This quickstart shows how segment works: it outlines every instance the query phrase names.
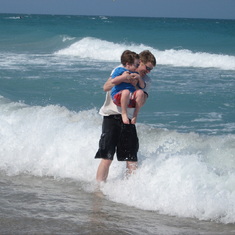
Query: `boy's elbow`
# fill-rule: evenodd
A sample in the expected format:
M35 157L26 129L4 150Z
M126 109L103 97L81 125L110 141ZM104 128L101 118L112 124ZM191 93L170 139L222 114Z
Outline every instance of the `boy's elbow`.
M112 88L110 88L105 85L104 84L103 89L105 92L106 92L110 90Z
M108 91L111 90L114 85L111 79L107 79L109 80L104 84L103 89L106 93Z

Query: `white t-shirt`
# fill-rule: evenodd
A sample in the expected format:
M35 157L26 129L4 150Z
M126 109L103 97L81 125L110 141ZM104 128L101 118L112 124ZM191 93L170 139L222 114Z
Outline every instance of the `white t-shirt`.
M99 112L100 115L105 116L121 114L121 107L118 106L113 103L110 93L110 91L109 91L107 92L106 93L106 98L104 103ZM143 81L144 79L146 85L144 89L143 90L147 93L149 92L151 85L151 78L147 75L146 74L143 78ZM132 119L135 108L127 108L127 110L128 118Z

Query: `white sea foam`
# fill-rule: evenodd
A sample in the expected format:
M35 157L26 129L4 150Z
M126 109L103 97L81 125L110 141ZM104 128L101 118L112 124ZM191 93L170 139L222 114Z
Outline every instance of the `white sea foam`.
M76 39L73 37L65 36L64 35L62 40L63 42L70 41Z
M77 56L81 58L106 61L119 61L122 52L127 49L135 51L138 53L144 50L148 49L155 55L157 59L157 63L163 65L167 65L187 67L191 67L216 68L226 70L235 70L235 57L233 56L216 54L212 54L204 52L193 52L189 50L176 50L174 49L161 51L156 48L153 48L143 44L135 44L115 43L95 38L86 37L65 48L60 50L55 53L58 55L62 55Z
M182 134L177 132L159 129L140 123L137 127L140 141L139 162L139 168L135 175L131 176L128 180L124 178L125 164L114 160L107 183L102 185L101 189L108 199L145 210L153 210L164 214L218 221L225 223L235 223L235 162L234 158L235 146L235 135L219 136L203 136L193 133ZM72 112L63 107L51 105L46 107L36 106L29 106L22 103L15 103L0 97L0 170L10 175L15 175L25 173L40 176L51 176L57 178L69 178L80 181L87 185L95 185L95 175L99 160L94 160L94 156L97 150L99 137L101 133L101 125L102 119L95 109L78 112Z
M213 112L212 113L202 114L200 115L203 116L192 121L195 122L211 122L220 121L222 118L222 114Z
M5 19L13 19L13 20L17 19L21 19L23 17L19 16L13 16L11 17L5 17Z

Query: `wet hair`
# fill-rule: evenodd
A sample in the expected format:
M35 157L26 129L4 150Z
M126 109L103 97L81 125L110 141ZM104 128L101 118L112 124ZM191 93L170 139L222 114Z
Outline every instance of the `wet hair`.
M129 50L126 50L122 53L121 58L121 62L123 66L126 66L127 63L131 64L130 65L134 64L135 60L135 59L139 59L140 58L138 54L134 52Z
M145 50L143 51L139 54L141 62L145 64L149 62L154 66L156 66L156 60L154 55L148 50Z

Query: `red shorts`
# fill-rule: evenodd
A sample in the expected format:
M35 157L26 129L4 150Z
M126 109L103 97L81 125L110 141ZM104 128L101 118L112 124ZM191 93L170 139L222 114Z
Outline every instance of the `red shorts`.
M136 90L134 93L130 93L130 97L129 101L128 108L135 108L136 106ZM114 104L118 106L121 106L121 99L122 91L118 92L118 93L114 95L113 100Z

